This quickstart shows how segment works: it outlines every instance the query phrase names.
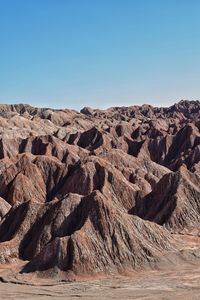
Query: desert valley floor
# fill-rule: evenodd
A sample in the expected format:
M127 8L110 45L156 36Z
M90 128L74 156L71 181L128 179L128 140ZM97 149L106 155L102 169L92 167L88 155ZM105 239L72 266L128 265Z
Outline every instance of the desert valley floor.
M103 279L90 280L70 283L57 283L46 280L35 283L32 281L31 285L21 283L0 283L0 299L13 299L17 300L26 299L46 300L51 299L59 300L60 299L67 299L71 300L75 299L90 300L97 299L101 300L114 299L123 300L121 299L156 300L179 300L187 299L198 300L200 293L200 265L189 267L185 267L176 270L160 271L150 271L137 273L127 276Z

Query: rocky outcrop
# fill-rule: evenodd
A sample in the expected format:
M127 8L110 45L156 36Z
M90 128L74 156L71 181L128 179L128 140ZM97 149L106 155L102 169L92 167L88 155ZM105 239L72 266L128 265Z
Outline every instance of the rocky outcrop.
M112 201L104 196L99 191L95 191L89 195L84 197L70 214L66 213L66 220L58 219L51 215L51 227L49 239L41 247L42 251L37 251L31 260L31 256L27 257L30 261L25 267L23 272L42 271L57 267L59 270L76 275L84 274L105 273L129 271L133 269L139 268L143 265L153 265L159 257L165 251L173 250L170 234L165 231L162 227L152 223L146 222L135 216L128 215L124 212L117 209ZM56 209L51 213L61 214L61 206L58 213ZM41 235L37 242L45 241ZM45 220L48 220L47 215L42 225L44 229ZM52 238L52 230L54 227L54 233ZM42 236L45 231L41 231ZM54 222L56 222L56 229Z
M0 196L0 223L1 221L6 214L7 214L11 207L11 205L6 201L2 198Z
M98 190L102 192L103 194L108 196L116 202L116 205L120 205L124 208L128 210L133 206L135 201L134 197L138 191L138 187L132 184L125 178L121 172L120 172L108 162L95 156L91 156L74 165L64 183L62 187L56 197L60 199L64 198L66 194L70 193L77 193L81 195L88 195L93 191Z
M191 257L180 245L180 239L175 238L177 234L195 236L199 236L200 218L200 102L183 100L170 107L160 108L148 105L124 107L112 107L106 110L94 109L86 107L79 112L73 110L63 109L36 108L26 104L12 105L0 105L0 263L12 263L22 259L25 265L21 271L24 275L28 272L40 272L46 276L58 276L62 279L75 279L79 276L120 273L148 267L155 268L161 260L175 264Z
M188 171L185 167L181 167L180 170L174 173L170 173L163 176L162 178L148 195L142 199L139 200L134 208L134 213L146 220L152 221L164 226L174 233L188 231L192 230L199 227L200 221L200 185L199 176Z

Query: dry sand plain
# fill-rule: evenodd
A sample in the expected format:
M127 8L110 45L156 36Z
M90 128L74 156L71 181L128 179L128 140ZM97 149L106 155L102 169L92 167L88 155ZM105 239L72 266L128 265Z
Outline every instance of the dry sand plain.
M200 299L200 264L195 266L185 267L183 269L167 271L157 271L139 272L130 277L126 276L106 279L101 279L90 281L66 283L57 283L45 280L33 283L17 283L17 279L14 283L8 282L6 283L0 282L0 300L13 299L17 300L28 299L44 300L51 299L100 299L98 300L117 299L121 300L124 299L161 299L165 300L169 299L194 300Z

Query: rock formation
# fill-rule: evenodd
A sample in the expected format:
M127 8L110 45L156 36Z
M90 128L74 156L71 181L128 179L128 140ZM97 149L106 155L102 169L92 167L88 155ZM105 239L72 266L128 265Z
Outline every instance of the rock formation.
M79 112L67 109L59 110L44 108L36 108L29 105L0 105L0 264L25 261L20 273L25 274L31 272L69 279L87 275L122 273L148 267L153 268L164 259L166 263L174 263L182 254L177 234L200 237L200 101L182 101L168 108L159 108L148 105L124 107L113 107L106 110L102 110L85 107ZM183 259L187 259L185 252Z

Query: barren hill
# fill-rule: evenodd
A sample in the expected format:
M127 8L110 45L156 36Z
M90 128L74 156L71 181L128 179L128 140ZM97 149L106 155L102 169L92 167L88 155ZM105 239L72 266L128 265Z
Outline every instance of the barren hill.
M159 265L178 264L184 261L189 263L200 258L200 201L200 101L181 101L169 108L155 107L148 105L124 107L115 107L103 110L86 107L79 111L64 109L37 108L22 104L14 105L0 105L0 264L22 263L21 274L35 273L41 276L53 276L63 279L75 279L82 276L105 275L129 272L140 269L158 267ZM186 242L189 234L197 240L197 246L190 248Z

